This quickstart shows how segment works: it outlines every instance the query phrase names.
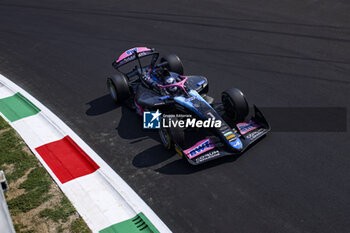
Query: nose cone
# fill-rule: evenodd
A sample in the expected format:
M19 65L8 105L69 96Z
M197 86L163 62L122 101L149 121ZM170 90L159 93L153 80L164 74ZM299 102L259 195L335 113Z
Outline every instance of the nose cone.
M238 138L235 139L237 140L230 142L229 142L232 147L238 150L241 150L243 147L243 145L240 139Z

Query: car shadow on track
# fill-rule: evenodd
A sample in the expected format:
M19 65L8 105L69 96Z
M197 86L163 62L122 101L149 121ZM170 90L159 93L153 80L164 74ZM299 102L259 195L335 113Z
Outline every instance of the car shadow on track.
M91 101L87 103L91 107L86 111L86 115L90 116L94 116L106 113L111 111L119 107L121 105L116 105L111 98L109 94L102 96Z
M135 156L133 159L132 163L135 167L139 168L143 168L152 167L162 163L170 159L171 158L176 156L174 152L172 152L165 150L163 146L159 144L143 151Z
M139 116L132 110L125 106L121 105L117 105L111 98L109 94L106 95L101 96L87 103L90 107L85 113L89 116L95 116L104 114L117 109L121 107L121 116L120 121L116 129L120 137L130 141L129 147L147 147L147 140L152 139L155 141L159 142L159 144L155 146L145 150L141 153L137 154L134 158L132 163L135 167L142 168L151 167L163 162L167 160L176 154L165 150L160 143L160 139L157 131L153 130L146 130L142 128L142 118ZM125 152L127 152L129 148L125 148Z
M225 163L234 161L240 157L238 156L230 156L221 158L217 160L214 160L204 164L196 166L191 165L186 161L178 156L174 151L167 151L161 144L158 132L155 130L147 130L142 128L142 117L138 116L133 110L125 106L116 105L111 99L109 95L104 95L93 100L87 103L91 107L85 112L89 116L94 116L103 114L121 107L121 116L120 121L116 129L120 137L130 141L129 147L139 147L144 148L148 147L148 140L151 139L159 143L158 144L142 151L142 152L135 155L132 161L133 166L140 168L149 168L160 173L170 175L183 175L195 173Z
M186 161L178 156L175 157L179 158L166 164L161 167L155 169L155 171L163 174L172 175L186 175L191 174L215 167L225 163L230 163L234 162L239 159L242 155L246 153L263 139L265 136L254 142L251 146L247 148L243 154L227 156L216 159L200 165L195 166L190 164ZM135 156L133 164L137 161L135 161L138 157L149 156L153 156L153 152L158 153L158 147L156 151L154 146L153 147ZM161 145L160 147L163 152L159 152L163 155L166 153L168 154L171 152L165 150Z
M120 137L124 139L130 140L130 147L139 147L143 149L141 153L135 155L132 162L133 165L138 168L146 168L155 166L162 163L166 161L175 155L175 153L166 150L161 144L158 132L157 130L148 130L142 128L142 118L135 113L136 112L125 106L121 106L121 116L120 121L116 129ZM158 144L149 148L149 139L158 142Z
M194 166L190 164L184 159L180 158L175 152L165 150L162 145L157 145L146 150L136 155L133 160L132 163L135 167L142 168L152 167L157 165L162 164L159 168L159 166L153 170L159 173L169 175L187 175L191 174L214 167L224 163L236 161L240 156L225 157L217 159L201 165ZM166 163L167 159L170 162Z
M194 165L189 164L188 162L183 159L179 159L171 162L155 170L156 171L163 174L172 175L186 175L191 174L215 167L225 163L233 162L237 160L241 155L235 155L237 156L233 156L223 157L216 160L213 160L203 164L194 166Z
M231 155L219 158L215 160L209 161L203 164L197 165L195 166L188 163L185 159L181 159L174 161L171 162L155 170L156 171L163 174L174 175L183 175L195 173L204 170L209 169L213 167L219 166L222 164L235 162L237 160L243 155L244 155L250 150L257 144L267 136L265 134L264 136L260 138L251 144L244 152L244 153L236 155Z

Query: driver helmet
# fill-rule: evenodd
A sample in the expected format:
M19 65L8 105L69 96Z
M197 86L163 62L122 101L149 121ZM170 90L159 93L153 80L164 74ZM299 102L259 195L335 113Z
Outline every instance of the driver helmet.
M171 77L167 77L165 80L165 85L175 84L176 83L176 79L175 78L170 76ZM171 93L175 93L177 91L178 87L174 86L172 87L168 87L167 90Z
M156 75L158 79L162 82L166 82L164 81L170 76L171 76L169 72L166 68L162 69L158 69L156 72Z

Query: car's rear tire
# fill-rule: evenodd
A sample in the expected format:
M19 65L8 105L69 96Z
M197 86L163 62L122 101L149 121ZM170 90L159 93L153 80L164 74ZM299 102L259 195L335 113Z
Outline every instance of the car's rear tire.
M249 106L247 101L243 93L239 89L235 88L231 88L222 92L222 102L224 106L225 110L225 111L230 118L237 122L243 122L248 114L249 112Z
M165 62L165 60L168 64L167 67L170 72L173 72L182 75L184 74L184 71L182 62L178 56L174 54L170 54L166 56L161 58L160 62Z
M130 92L127 78L122 74L118 74L120 73L116 74L115 74L107 78L107 87L110 94L112 98L116 103L120 104L130 96Z

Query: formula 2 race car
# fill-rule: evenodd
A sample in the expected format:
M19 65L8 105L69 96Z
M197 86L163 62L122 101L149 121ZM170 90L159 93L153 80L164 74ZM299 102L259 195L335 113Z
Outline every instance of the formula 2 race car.
M208 89L208 80L202 76L185 76L181 60L174 54L165 56L157 62L159 54L154 48L136 47L123 52L111 65L120 72L107 78L107 86L111 96L116 103L126 105L142 116L144 112L155 111L154 119L163 114L161 118L163 125L158 129L162 144L167 149L173 149L191 164L196 165L224 156L240 154L256 141L262 137L270 130L270 126L259 109L254 104L254 113L248 121L244 121L249 115L249 107L246 98L238 88L231 88L222 92L220 103L214 103L214 99L207 95ZM215 121L214 127L209 121Z

